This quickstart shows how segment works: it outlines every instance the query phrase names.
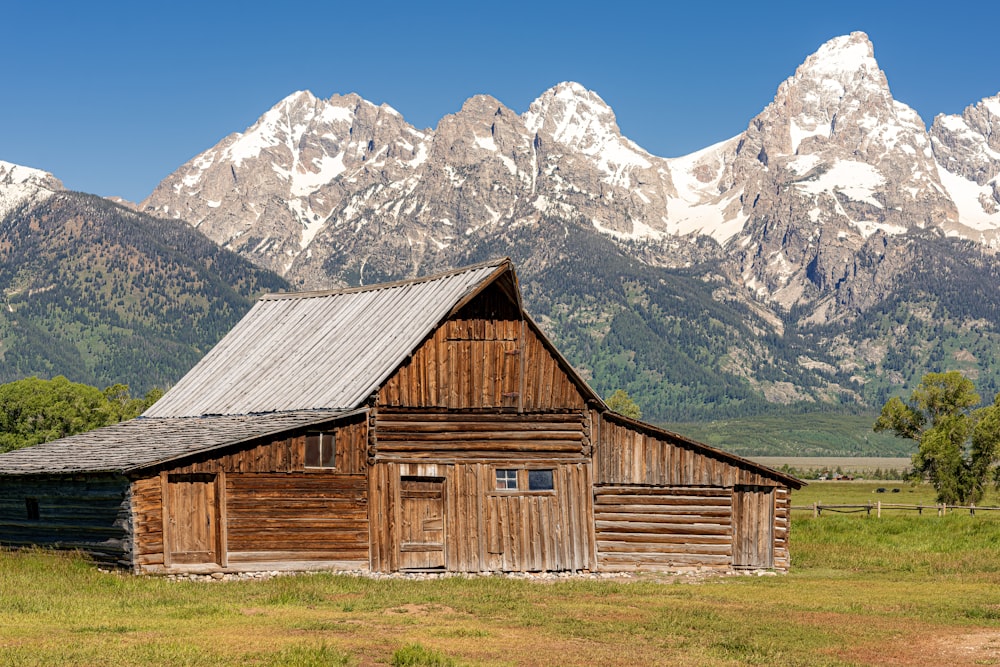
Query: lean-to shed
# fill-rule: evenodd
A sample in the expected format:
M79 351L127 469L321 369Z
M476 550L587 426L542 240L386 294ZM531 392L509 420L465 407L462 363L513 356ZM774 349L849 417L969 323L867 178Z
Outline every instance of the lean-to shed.
M267 569L345 568L371 570L519 571L673 569L688 566L788 569L789 490L802 486L798 479L610 411L524 312L514 268L506 258L416 280L351 289L265 296L182 380L141 417L128 422L0 456L0 545L37 544L81 549L100 559L140 572L204 572Z

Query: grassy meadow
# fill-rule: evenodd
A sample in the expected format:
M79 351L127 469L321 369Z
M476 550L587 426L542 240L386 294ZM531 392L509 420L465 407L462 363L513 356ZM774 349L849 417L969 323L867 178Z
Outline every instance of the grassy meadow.
M331 574L310 574L259 581L193 582L101 572L79 557L32 551L0 553L0 665L588 665L1000 665L1000 518L999 513L872 517L796 511L792 528L793 572L776 576L636 576L631 578L531 580L496 577L378 580ZM793 495L794 505L822 502L864 502L871 497L875 482L829 482L811 485ZM898 496L933 500L933 491L908 485Z

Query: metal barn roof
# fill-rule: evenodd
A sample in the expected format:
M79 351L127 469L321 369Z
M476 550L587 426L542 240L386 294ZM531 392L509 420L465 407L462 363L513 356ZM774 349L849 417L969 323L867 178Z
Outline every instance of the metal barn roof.
M162 398L145 413L145 417L188 417L324 409L350 409L360 406L439 323L470 296L502 274L514 271L508 258L416 280L335 291L267 295L261 299L235 327Z
M65 474L103 472L121 473L148 467L193 454L330 421L359 411L304 411L262 415L240 415L191 418L140 418L0 455L0 475Z

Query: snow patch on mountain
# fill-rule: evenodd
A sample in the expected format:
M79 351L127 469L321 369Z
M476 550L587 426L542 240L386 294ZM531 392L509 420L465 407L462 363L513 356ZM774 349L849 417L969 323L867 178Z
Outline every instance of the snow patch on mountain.
M64 189L62 183L51 174L41 170L23 166L0 160L0 220L19 207L29 203L38 204L51 197L53 193Z

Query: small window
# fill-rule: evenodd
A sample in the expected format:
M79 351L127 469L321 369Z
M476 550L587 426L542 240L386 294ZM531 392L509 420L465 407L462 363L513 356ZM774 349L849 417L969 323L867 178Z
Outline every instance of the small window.
M550 469L546 470L528 470L528 489L534 491L549 490L553 490L553 470Z
M513 469L496 469L496 488L499 490L517 490L518 486L517 481L517 470Z
M329 432L315 432L306 434L305 443L305 467L310 468L335 468L335 441L334 434Z
M39 506L38 500L35 498L25 498L25 504L27 520L32 521L37 521L40 519Z

